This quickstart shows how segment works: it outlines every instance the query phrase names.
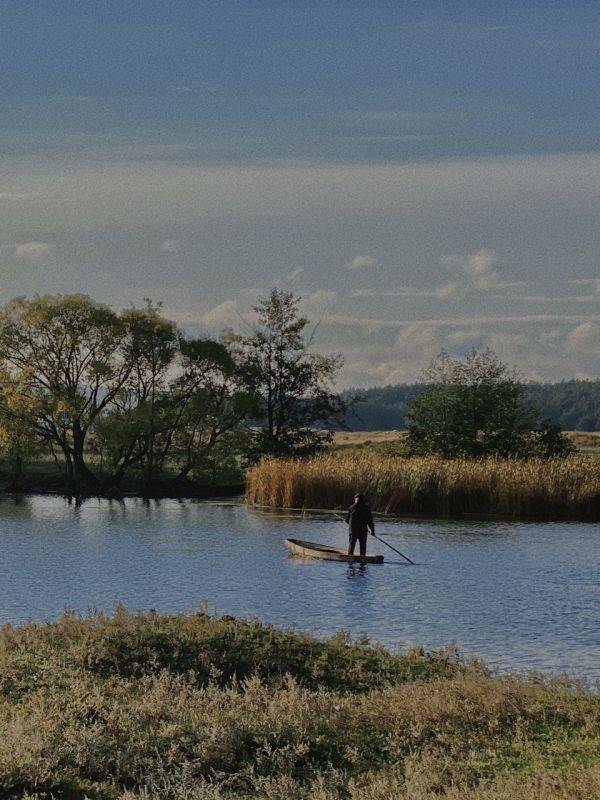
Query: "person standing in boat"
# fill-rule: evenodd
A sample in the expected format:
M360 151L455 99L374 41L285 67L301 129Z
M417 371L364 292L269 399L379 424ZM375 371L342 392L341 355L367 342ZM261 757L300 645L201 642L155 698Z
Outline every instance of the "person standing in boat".
M349 528L349 538L348 555L354 555L355 546L357 541L359 542L361 560L364 559L366 555L368 533L374 534L374 524L371 510L362 493L355 494L353 505L349 508L345 518Z

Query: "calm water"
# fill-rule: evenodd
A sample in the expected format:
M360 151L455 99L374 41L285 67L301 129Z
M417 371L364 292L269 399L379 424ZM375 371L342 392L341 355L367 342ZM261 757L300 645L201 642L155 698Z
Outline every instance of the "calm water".
M381 521L377 531L418 563L412 568L376 541L371 550L385 554L387 563L361 569L338 563L290 559L282 541L289 536L338 545L346 543L345 525L335 520L257 514L239 506L168 500L148 504L134 498L123 503L93 500L78 508L56 497L28 497L18 503L8 498L0 503L2 558L0 569L0 621L54 618L66 606L81 612L94 608L109 610L119 601L132 610L152 607L160 611L195 610L207 602L212 611L248 616L322 635L343 629L396 648L420 643L433 648L454 642L464 654L481 656L500 669L565 671L600 680L599 572L600 526L590 524L418 521Z

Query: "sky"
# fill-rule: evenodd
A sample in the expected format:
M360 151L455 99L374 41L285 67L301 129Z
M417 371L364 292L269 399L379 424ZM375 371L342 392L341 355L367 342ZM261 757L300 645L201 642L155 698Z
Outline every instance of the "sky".
M18 295L86 293L119 309L151 297L191 335L217 335L226 325L242 330L253 323L253 306L275 286L302 296L305 315L317 324L315 349L344 355L338 388L416 381L441 348L456 356L488 346L529 380L600 377L600 10L599 2L414 0L262 1L1 0L0 15L0 303Z

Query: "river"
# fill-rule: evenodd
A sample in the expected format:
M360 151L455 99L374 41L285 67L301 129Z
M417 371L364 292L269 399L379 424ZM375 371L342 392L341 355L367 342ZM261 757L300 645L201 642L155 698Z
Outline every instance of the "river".
M432 648L455 644L465 656L478 656L500 670L564 672L600 681L599 569L600 557L600 525L581 523L544 523L377 519L377 532L417 562L412 567L378 542L371 540L371 551L384 554L386 563L358 568L339 563L289 558L283 540L288 536L342 546L346 540L345 526L333 518L258 513L236 504L167 500L148 502L132 498L121 502L93 499L78 507L59 497L31 496L0 501L2 556L0 567L0 622L53 619L66 607L82 613L95 609L110 611L118 601L131 610L154 608L163 612L196 610L207 607L210 611L254 618L322 636L342 630L397 649L419 644Z

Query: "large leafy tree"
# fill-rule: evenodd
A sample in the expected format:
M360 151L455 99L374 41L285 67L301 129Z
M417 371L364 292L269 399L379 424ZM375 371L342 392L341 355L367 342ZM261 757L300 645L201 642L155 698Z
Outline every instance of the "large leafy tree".
M169 402L169 390L178 353L179 332L175 324L160 314L161 305L147 300L144 309L129 308L123 311L121 317L128 332L126 358L131 367L127 380L115 395L107 412L98 419L95 431L96 439L109 471L108 481L118 486L129 467L134 463L141 469L145 488L149 490L165 460L165 437L173 423L173 414Z
M180 341L181 375L173 384L172 391L178 413L178 420L173 432L172 447L172 458L177 470L177 479L181 480L193 472L215 471L215 459L229 461L233 453L247 443L245 422L257 414L258 400L248 380L248 371L234 358L227 339L219 342L205 339L181 339Z
M260 426L255 442L257 452L280 455L291 454L307 454L319 448L326 435L318 431L318 427L333 423L343 425L347 404L331 390L333 381L342 363L340 355L326 356L311 352L312 338L308 331L309 322L299 311L300 298L289 292L275 289L255 307L259 322L250 334L240 339L248 379L260 399Z
M474 350L467 355L465 360L453 359L444 352L434 361L425 375L428 385L425 391L411 402L407 418L410 448L413 452L439 455L445 458L493 455L504 457L517 457L567 455L571 450L570 444L557 428L544 423L536 427L536 413L523 402L523 387L515 371L510 369L498 359L492 351L478 352Z
M129 330L124 320L108 307L95 302L87 296L73 295L69 296L44 296L33 299L17 298L6 305L0 314L0 362L13 387L18 386L24 395L35 400L35 430L40 439L62 452L70 481L79 485L96 483L95 476L86 463L85 446L88 433L95 422L126 384L132 369Z
M38 406L36 398L27 391L27 387L14 380L12 376L5 371L0 370L0 453L7 462L9 468L12 487L16 489L20 488L23 475L23 470L26 460L38 454L40 450L40 443L37 435L36 426Z
M215 472L214 458L231 461L238 446L242 421L256 413L256 398L247 385L226 344L208 339L187 339L157 314L157 309L150 306L143 310L129 313L135 316L137 335L133 339L136 356L130 378L110 409L99 421L95 431L100 451L111 475L109 481L117 487L129 468L140 471L144 493L151 494L168 468L175 481L181 481L193 472Z

